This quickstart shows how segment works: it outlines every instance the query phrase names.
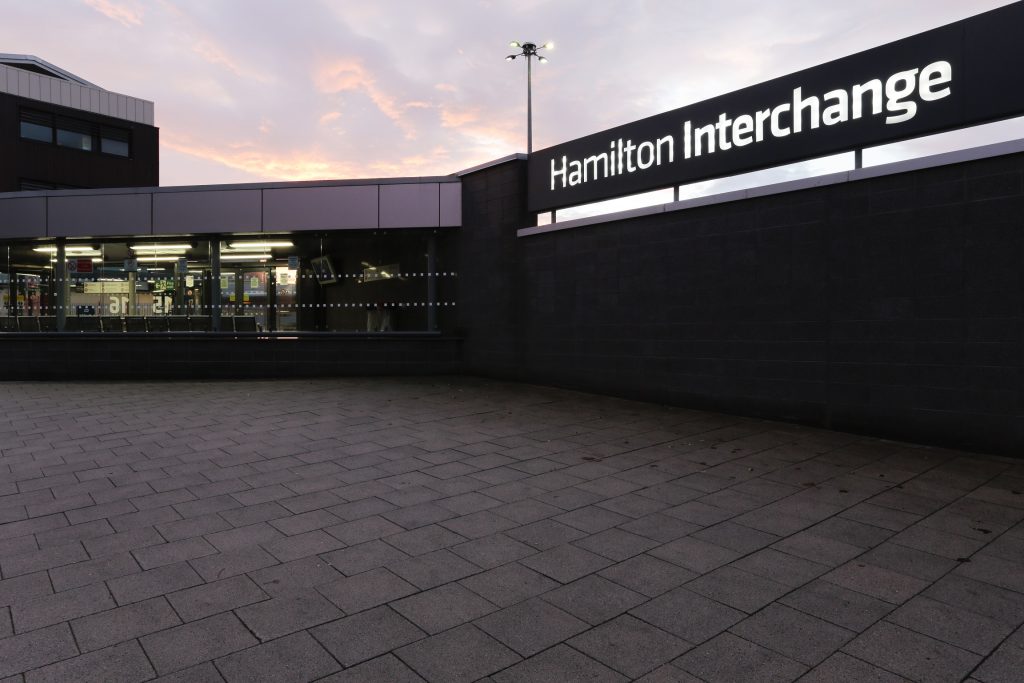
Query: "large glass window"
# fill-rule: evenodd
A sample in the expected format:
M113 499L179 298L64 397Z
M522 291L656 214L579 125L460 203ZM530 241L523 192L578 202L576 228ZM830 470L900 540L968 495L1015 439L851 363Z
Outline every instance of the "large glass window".
M220 241L194 236L168 238L68 239L65 244L66 278L57 282L57 242L0 243L0 317L28 318L21 329L54 329L58 304L65 305L65 331L148 332L205 331L216 328L229 332L282 332L305 331L360 333L418 332L443 329L447 311L454 305L454 274L446 264L449 247L445 239L429 230L223 236ZM211 248L219 248L219 271L213 267ZM0 321L0 329L18 329L18 325Z

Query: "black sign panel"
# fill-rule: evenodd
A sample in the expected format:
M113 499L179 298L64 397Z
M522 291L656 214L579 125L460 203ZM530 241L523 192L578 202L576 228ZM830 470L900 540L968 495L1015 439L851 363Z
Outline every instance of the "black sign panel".
M535 152L529 159L529 209L539 211L581 204L674 185L725 176L1002 119L1024 114L1024 1L1016 3L898 41L744 89Z

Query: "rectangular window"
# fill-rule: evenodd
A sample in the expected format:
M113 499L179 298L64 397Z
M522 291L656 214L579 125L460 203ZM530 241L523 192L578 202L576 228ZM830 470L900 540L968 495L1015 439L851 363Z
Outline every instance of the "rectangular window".
M93 127L90 123L73 119L67 119L62 117L57 120L57 135L56 139L58 146L66 147L86 151L93 151Z
M49 143L53 143L53 124L52 117L48 114L23 109L20 113L20 138Z
M103 126L101 129L101 139L100 148L103 153L124 157L130 157L130 131L125 129L115 128Z

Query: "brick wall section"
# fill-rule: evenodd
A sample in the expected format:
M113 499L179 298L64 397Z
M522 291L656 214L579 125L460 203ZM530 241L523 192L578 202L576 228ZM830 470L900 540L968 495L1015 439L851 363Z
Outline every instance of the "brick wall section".
M1022 313L1024 309L1024 155L1020 154L527 237L511 242L515 219L526 212L511 196L522 169L514 163L481 171L466 179L461 304L466 331L466 365L472 372L867 432L917 441L1014 454L1024 453L1024 401Z

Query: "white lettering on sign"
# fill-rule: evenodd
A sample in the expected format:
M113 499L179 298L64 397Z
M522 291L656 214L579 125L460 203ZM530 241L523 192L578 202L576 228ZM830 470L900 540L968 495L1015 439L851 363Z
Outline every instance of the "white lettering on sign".
M922 68L913 68L894 73L884 80L874 79L842 89L832 90L821 95L805 94L802 87L793 89L791 100L751 113L730 117L728 113L721 113L716 120L699 126L688 120L683 123L681 141L683 160L758 143L770 138L781 138L802 133L806 126L811 130L872 116L885 115L885 125L899 124L914 119L920 103L937 101L950 95L953 76L950 61L936 61ZM666 135L657 139L635 143L630 139L610 140L608 151L578 159L569 159L566 155L550 161L550 187L552 191L601 179L632 173L675 162L675 135Z

